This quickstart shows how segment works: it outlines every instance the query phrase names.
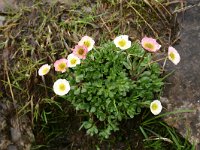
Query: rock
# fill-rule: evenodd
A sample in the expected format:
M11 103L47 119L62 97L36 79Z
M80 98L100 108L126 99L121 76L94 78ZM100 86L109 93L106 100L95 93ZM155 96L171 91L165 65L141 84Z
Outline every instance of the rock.
M7 149L8 150L18 150L17 147L18 146L13 145L9 145Z
M18 142L19 141L21 137L21 133L19 129L17 128L12 128L11 126L10 130L11 136L11 140L14 142Z
M189 3L195 5L183 13L180 13L178 19L180 23L181 27L181 34L180 41L179 45L175 46L175 47L180 54L181 58L181 62L175 67L170 61L166 66L167 72L173 71L175 68L175 72L166 80L171 84L166 84L164 95L164 99L161 101L166 104L167 111L171 112L179 110L191 110L194 112L186 113L182 113L168 116L164 119L168 124L178 129L178 130L184 137L188 137L189 132L189 141L198 145L200 142L200 67L199 63L200 53L200 43L199 45L200 37L200 5L197 3L200 1L190 0Z
M5 9L10 8L12 8L13 9L17 7L16 2L16 0L0 0L0 10L2 13Z
M31 149L31 145L34 140L34 134L33 136L30 120L26 115L20 116L22 117L17 116L15 109L13 109L13 101L5 98L2 99L0 99L0 150L7 150L5 149L12 150L29 150Z
M2 26L4 21L5 21L5 17L4 16L0 16L0 26Z

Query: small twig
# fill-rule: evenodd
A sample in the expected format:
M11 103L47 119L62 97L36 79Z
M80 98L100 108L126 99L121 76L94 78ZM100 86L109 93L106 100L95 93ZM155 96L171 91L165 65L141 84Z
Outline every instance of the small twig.
M146 54L148 53L145 51L142 57L139 61L138 65L135 67L138 68L139 67L141 63L144 59Z
M168 58L167 55L163 64L162 71L163 73L166 63L166 62Z
M155 5L158 11L158 13L153 5L152 7L152 3L151 5L150 3L148 0L144 0L144 1L152 10L157 16L159 18L163 24L164 25L166 25L166 23L169 24L168 19L167 21L166 17L163 12L159 9L158 4L162 5L158 2L155 4ZM163 16L164 20L162 18Z
M46 96L48 96L47 91L46 84L44 76L42 76L42 80L45 86L45 90Z
M34 114L33 110L34 112L33 108L34 110L33 105L34 107L33 100L33 96L32 94L30 102L31 106L31 122L33 127L34 125L34 115L33 112Z
M156 1L156 0L153 1L157 3L166 11L164 12L167 12L170 16L171 18L172 15L169 10L165 7L164 8L164 4L160 4L162 3Z
M127 0L126 1L130 8L132 8L135 12L147 25L152 31L154 33L155 37L158 37L158 35L152 27L145 19L133 6L129 4Z
M162 137L156 137L158 138L146 139L142 140L144 141L148 141L157 140L161 140L171 143L172 143L174 142L170 140L170 139Z
M182 8L174 11L173 14L175 13L179 13L187 10L197 6L200 6L200 3L199 3L195 5L191 5L183 7L183 5L182 3Z
M165 60L167 58L165 57L163 58L161 58L154 61L152 61L149 63L147 64L149 65L153 63L158 62L162 60Z
M19 127L18 113L17 115L16 104L16 100L15 100L12 88L11 82L9 76L7 66L8 68L7 63L7 62L8 61L4 60L4 70L5 70L8 82L8 83L10 90L11 95L13 103L15 114L16 112L16 119L17 117L16 122Z
M122 2L124 1L120 0L120 18L123 18L123 7ZM121 27L123 27L123 21L120 21Z
M6 73L8 83L11 95L13 102L14 107L17 108L15 107L16 105L16 100L15 100L13 92L12 87L9 76L7 66L7 62L8 61L4 60L4 69Z
M100 16L101 21L102 19L103 24L106 28L111 36L112 38L112 34L111 31L107 25L106 24L102 17Z

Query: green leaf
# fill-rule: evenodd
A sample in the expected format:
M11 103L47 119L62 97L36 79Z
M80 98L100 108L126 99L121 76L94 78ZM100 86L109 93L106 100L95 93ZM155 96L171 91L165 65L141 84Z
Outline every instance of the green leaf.
M82 79L83 81L83 77L84 77L82 74L78 76L77 75L75 79L78 84Z
M80 88L79 88L75 90L74 89L74 94L77 95L81 94L80 93Z
M97 117L98 117L100 121L104 121L106 119L106 115L102 112L98 112Z
M126 62L123 62L123 64L126 68L130 70L131 69L131 65Z
M83 124L84 128L87 129L91 128L92 127L92 123L88 121L85 121Z
M87 89L83 87L82 86L81 93L83 93L87 92Z
M129 109L128 107L127 114L132 118L133 118L135 114L135 112L134 108L130 107Z
M94 136L93 135L98 133L98 130L96 126L94 124L92 127L87 130L87 134L89 134L90 136Z
M94 107L92 107L90 111L92 113L96 111L96 108Z

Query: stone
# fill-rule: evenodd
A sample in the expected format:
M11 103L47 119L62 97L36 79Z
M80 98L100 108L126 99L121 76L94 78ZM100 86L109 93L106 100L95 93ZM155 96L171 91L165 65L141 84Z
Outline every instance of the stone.
M183 110L191 110L194 112L186 113L182 113L166 116L165 120L168 124L174 127L187 139L189 132L189 141L199 146L200 140L200 64L199 66L200 52L200 9L199 0L190 0L187 6L193 5L183 13L179 13L178 20L180 24L181 28L180 35L181 33L179 45L174 46L180 54L181 58L180 63L176 66L170 62L167 63L166 68L167 72L175 71L166 81L170 84L166 84L164 92L164 98L160 99L166 106L167 112L171 112ZM198 146L197 149L200 149Z
M9 139L8 133L7 129L8 129L7 119L8 107L10 107L6 105L6 100L4 99L0 99L0 150L4 150L7 149L7 146L12 143Z
M0 11L2 12L7 8L16 8L17 7L16 4L16 0L0 0Z
M7 149L8 150L18 150L17 147L18 146L13 145L9 145Z
M4 16L0 16L0 26L2 26L4 21L5 21L5 17Z
M21 137L21 133L19 129L11 127L10 129L11 139L13 142L18 142L19 141Z
M20 117L17 115L15 109L13 112L13 104L12 100L4 98L0 98L0 150L13 150L20 149L18 150L24 149L22 150L27 150L31 149L31 145L34 140L34 136L32 132L31 123L30 119L25 115L24 115ZM10 135L8 134L9 132L10 134Z

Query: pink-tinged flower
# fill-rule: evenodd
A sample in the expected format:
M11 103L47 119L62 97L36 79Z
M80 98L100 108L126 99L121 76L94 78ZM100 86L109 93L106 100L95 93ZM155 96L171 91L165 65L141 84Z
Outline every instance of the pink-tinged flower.
M86 46L83 46L77 45L76 45L74 50L73 48L73 54L80 58L81 59L85 59L88 52L88 50Z
M176 66L180 61L180 56L176 49L171 46L169 46L168 51L168 59L171 60Z
M62 58L62 59L57 60L54 64L55 70L56 71L64 73L66 71L67 67L67 59Z
M125 50L131 47L131 41L129 41L128 37L129 39L128 35L121 35L119 36L114 39L114 44L117 46L115 47L119 47L121 50Z
M43 76L47 74L50 70L51 66L47 64L45 64L41 66L38 71L39 76Z
M161 46L161 45L156 42L156 39L145 37L144 37L141 42L143 48L149 51L150 52L155 52L159 50Z
M86 36L82 37L82 38L78 43L78 45L82 46L86 46L88 50L88 51L92 50L93 46L94 46L95 42L92 38L88 36Z

